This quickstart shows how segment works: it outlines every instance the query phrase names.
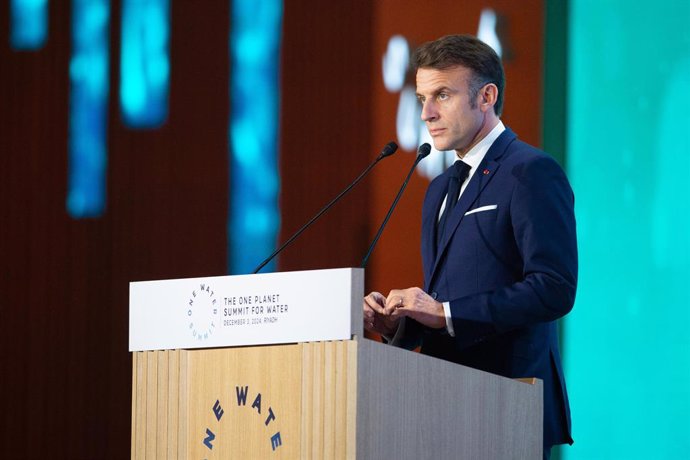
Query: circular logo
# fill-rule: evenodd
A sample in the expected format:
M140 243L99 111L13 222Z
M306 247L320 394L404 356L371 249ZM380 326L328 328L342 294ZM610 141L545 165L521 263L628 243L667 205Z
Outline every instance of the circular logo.
M186 313L189 321L189 329L194 339L201 341L207 340L213 333L216 327L215 321L218 313L217 300L214 295L214 292L209 285L202 283L198 288L193 291L188 302Z

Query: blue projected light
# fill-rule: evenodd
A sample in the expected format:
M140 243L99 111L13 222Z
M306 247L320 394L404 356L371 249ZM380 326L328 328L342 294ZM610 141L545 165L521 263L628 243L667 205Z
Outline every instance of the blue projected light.
M122 11L120 71L120 104L123 120L129 127L142 128L158 127L167 119L170 66L169 57L169 0L124 0Z
M48 12L48 0L10 0L10 43L12 48L16 50L35 50L40 48L46 43L48 26L47 22Z
M109 9L109 0L73 0L72 39L72 53L70 67L69 159L67 209L73 218L98 217L103 213L105 205L107 153L106 142L108 93L109 89L109 52L108 47Z
M230 208L228 228L229 269L231 273L250 273L262 259L274 250L279 226L278 201L279 183L277 159L277 145L279 100L278 85L281 24L283 6L281 0L233 0L232 8L230 47L231 70L230 171ZM275 270L274 260L265 271Z

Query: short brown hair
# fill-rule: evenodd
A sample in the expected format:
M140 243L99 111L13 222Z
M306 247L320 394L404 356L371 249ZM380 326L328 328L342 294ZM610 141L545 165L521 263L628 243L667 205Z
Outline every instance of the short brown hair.
M488 45L472 35L462 34L464 35L447 35L436 40L425 43L415 50L412 59L413 66L415 71L420 68L429 68L443 70L459 65L471 69L473 75L469 83L470 99L474 107L478 92L485 85L489 83L495 84L499 90L494 110L499 117L502 113L504 97L505 83L504 70L500 59L494 50Z

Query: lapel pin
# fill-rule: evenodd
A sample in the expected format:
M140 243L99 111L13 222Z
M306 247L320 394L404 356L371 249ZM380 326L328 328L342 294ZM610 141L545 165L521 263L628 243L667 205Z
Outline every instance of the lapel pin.
M490 172L490 170L488 169L484 169L483 172L484 175L488 175Z

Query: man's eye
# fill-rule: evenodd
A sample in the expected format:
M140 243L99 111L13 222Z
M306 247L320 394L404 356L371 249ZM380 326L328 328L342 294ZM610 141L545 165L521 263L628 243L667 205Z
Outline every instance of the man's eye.
M437 97L438 100L441 101L448 99L448 97L449 97L447 93L439 93Z

